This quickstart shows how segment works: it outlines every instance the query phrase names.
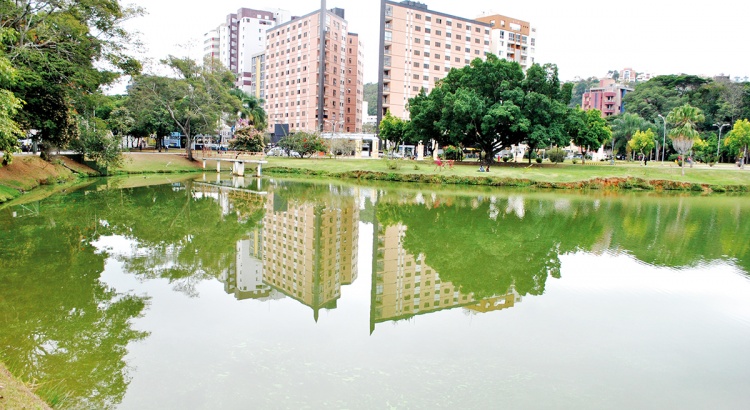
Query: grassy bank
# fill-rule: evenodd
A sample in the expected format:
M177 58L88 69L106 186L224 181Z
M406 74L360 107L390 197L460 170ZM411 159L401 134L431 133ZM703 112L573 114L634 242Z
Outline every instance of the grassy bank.
M478 163L457 164L451 169L437 169L431 161L420 162L405 160L368 160L269 158L269 163L264 172L280 175L316 176L330 178L355 178L361 180L381 180L401 182L533 187L563 189L632 189L730 192L750 192L750 171L743 171L727 165L714 167L699 165L686 170L686 175L682 177L680 168L673 164L650 163L649 167L635 163L619 162L614 166L603 163L543 165L513 164L496 164L489 173L477 173Z
M5 409L50 409L50 407L36 395L32 393L30 389L20 381L13 377L9 371L5 367L1 362L0 365L0 408Z
M55 157L49 162L45 161L34 155L17 155L9 166L0 167L0 203L19 197L24 193L44 185L54 185L62 183L69 183L77 180L79 176L86 176L99 175L95 171L66 157Z

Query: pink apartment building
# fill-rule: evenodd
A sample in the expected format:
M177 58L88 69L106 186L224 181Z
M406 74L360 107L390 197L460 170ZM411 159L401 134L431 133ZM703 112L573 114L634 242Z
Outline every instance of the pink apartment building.
M343 9L335 8L327 11L325 1L321 1L321 9L272 28L266 32L266 46L264 67L266 108L270 131L278 133L281 128L286 132L321 130L325 131L342 130L353 132L361 131L362 121L361 105L363 90L361 44L357 35L349 32Z

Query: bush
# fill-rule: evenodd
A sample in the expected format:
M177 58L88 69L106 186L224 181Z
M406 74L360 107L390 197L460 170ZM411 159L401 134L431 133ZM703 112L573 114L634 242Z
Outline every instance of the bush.
M578 163L578 159L577 158L573 158L572 161L573 164L577 164Z
M451 145L449 145L443 148L443 152L445 157L445 159L449 160L462 161L463 159L463 153L461 149Z
M536 152L530 151L527 150L524 154L523 159L529 160L529 156L531 156L531 159L533 159L537 158L537 156Z
M547 155L551 162L554 163L563 163L567 154L564 149L558 148L554 148L547 151Z
M512 158L510 156L503 156L502 158L503 162L507 162L506 163Z
M538 157L537 157L535 161L537 162L535 163L541 164L542 162L542 158Z

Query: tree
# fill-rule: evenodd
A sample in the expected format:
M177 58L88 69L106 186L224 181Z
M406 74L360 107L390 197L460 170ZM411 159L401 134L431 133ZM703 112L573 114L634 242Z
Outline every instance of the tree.
M634 134L632 138L628 143L632 150L636 151L641 153L643 160L645 166L647 162L647 157L646 152L649 152L654 149L655 145L654 140L655 135L651 129L647 129L646 131L638 131Z
M81 118L78 121L79 129L76 137L71 141L71 148L91 160L95 161L98 166L104 168L121 166L123 160L121 146L121 138L114 135L108 128L106 124L103 120L96 118L89 119Z
M605 119L601 117L601 112L594 109L585 111L577 107L569 113L566 125L568 134L573 143L580 148L582 155L582 161L585 165L586 152L590 150L598 150L602 143L612 137L612 132L607 124Z
M541 147L547 147L551 145L567 145L569 139L565 132L565 122L568 111L566 107L567 102L570 98L570 90L566 87L564 91L560 87L557 66L550 64L542 66L534 64L527 71L522 86L524 97L521 109L524 117L530 123L524 141L528 147L528 151L532 152ZM533 159L529 154L529 165Z
M317 133L297 132L297 133L286 136L281 139L277 145L286 151L287 155L291 155L293 151L298 154L300 158L307 156L312 156L312 154L327 150L321 138Z
M111 111L106 121L109 128L113 134L121 139L131 134L131 131L135 124L135 120L132 116L130 110L125 106L120 106ZM130 145L132 148L132 141L130 141Z
M264 133L252 127L245 127L235 131L235 139L230 142L229 147L232 150L252 152L263 152L265 147Z
M600 80L596 77L590 77L573 83L572 96L570 101L568 105L570 108L574 108L579 105L582 105L583 99L583 95L590 89L599 86Z
M5 88L16 82L16 72L0 50L0 149L3 153L2 163L7 166L12 160L12 155L18 148L18 138L23 137L23 132L14 118L18 111L22 106L22 101Z
M362 115L376 115L377 113L378 83L365 83L363 90L363 100L368 102L368 112Z
M616 150L620 149L615 147L617 143L621 147L627 145L636 132L641 131L645 131L649 127L648 122L638 115L630 113L624 113L626 114L618 115L612 122L612 137L611 141L612 147L612 155L615 156Z
M669 136L676 151L683 157L681 163L681 170L683 176L684 174L684 167L685 157L693 146L694 140L700 136L696 130L697 124L703 122L705 118L701 110L688 104L686 104L672 110L665 119L672 127L669 132Z
M414 132L421 137L432 138L442 145L452 145L480 148L484 153L490 163L502 147L521 143L532 131L530 122L524 115L522 109L526 95L522 86L524 74L518 63L500 59L490 53L485 60L477 58L468 66L450 71L428 95L422 93L409 101L410 113ZM540 88L545 89L550 85L546 84ZM557 78L552 78L551 83L555 82Z
M246 120L258 130L263 132L267 127L267 118L266 113L263 107L264 101L239 89L233 89L229 92L241 101L242 108L239 114L240 118Z
M409 138L411 133L410 128L410 122L397 117L392 116L389 111L381 121L379 129L379 134L380 138L390 143L391 149L394 151Z
M216 134L222 121L231 124L242 109L240 100L230 93L234 83L234 74L219 65L206 64L200 66L192 59L169 56L163 63L174 70L177 78L173 78L145 75L136 77L130 91L131 98L136 99L142 107L164 110L176 128L186 137L186 152L188 159L192 160L192 139L195 134Z
M124 21L141 13L140 9L122 7L117 0L54 1L17 0L0 2L0 54L6 57L18 73L17 81L7 88L18 99L24 101L24 105L18 110L14 119L25 130L36 129L35 140L43 142L46 152L55 147L63 147L76 136L78 130L75 108L85 96L98 92L101 85L109 84L121 74L134 74L140 71L140 63L126 54L125 45L134 43L132 38L122 26Z
M736 121L732 130L727 136L724 142L725 145L728 146L741 153L740 155L741 159L741 168L745 170L745 163L747 162L748 154L748 146L750 146L750 122L746 119Z

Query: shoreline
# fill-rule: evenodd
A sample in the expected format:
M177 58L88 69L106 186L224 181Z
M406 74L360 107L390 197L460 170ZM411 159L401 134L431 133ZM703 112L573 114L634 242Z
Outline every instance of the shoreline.
M52 407L44 401L37 395L24 383L15 377L1 361L0 364L0 408L17 409L36 409L48 410Z
M639 168L629 164L621 164L614 168L604 168L600 163L585 169L583 165L523 164L496 164L491 175L476 175L473 164L463 163L450 170L435 170L432 161L416 162L401 160L339 159L293 159L272 157L263 169L265 175L271 175L310 178L346 179L356 181L376 181L446 185L481 186L584 191L588 190L672 192L687 192L705 194L728 193L750 193L750 174L740 170L713 170L721 173L717 184L710 172L701 174L704 170L692 170L684 177L674 174L679 168ZM82 180L102 176L99 172L66 156L55 157L51 162L42 161L38 156L16 156L12 165L0 168L0 203L7 203L41 187L47 187L51 193L63 190L69 185L79 184ZM126 153L124 166L111 170L107 176L140 175L185 175L206 172L199 161L188 161L182 153ZM648 172L662 177L650 177Z

